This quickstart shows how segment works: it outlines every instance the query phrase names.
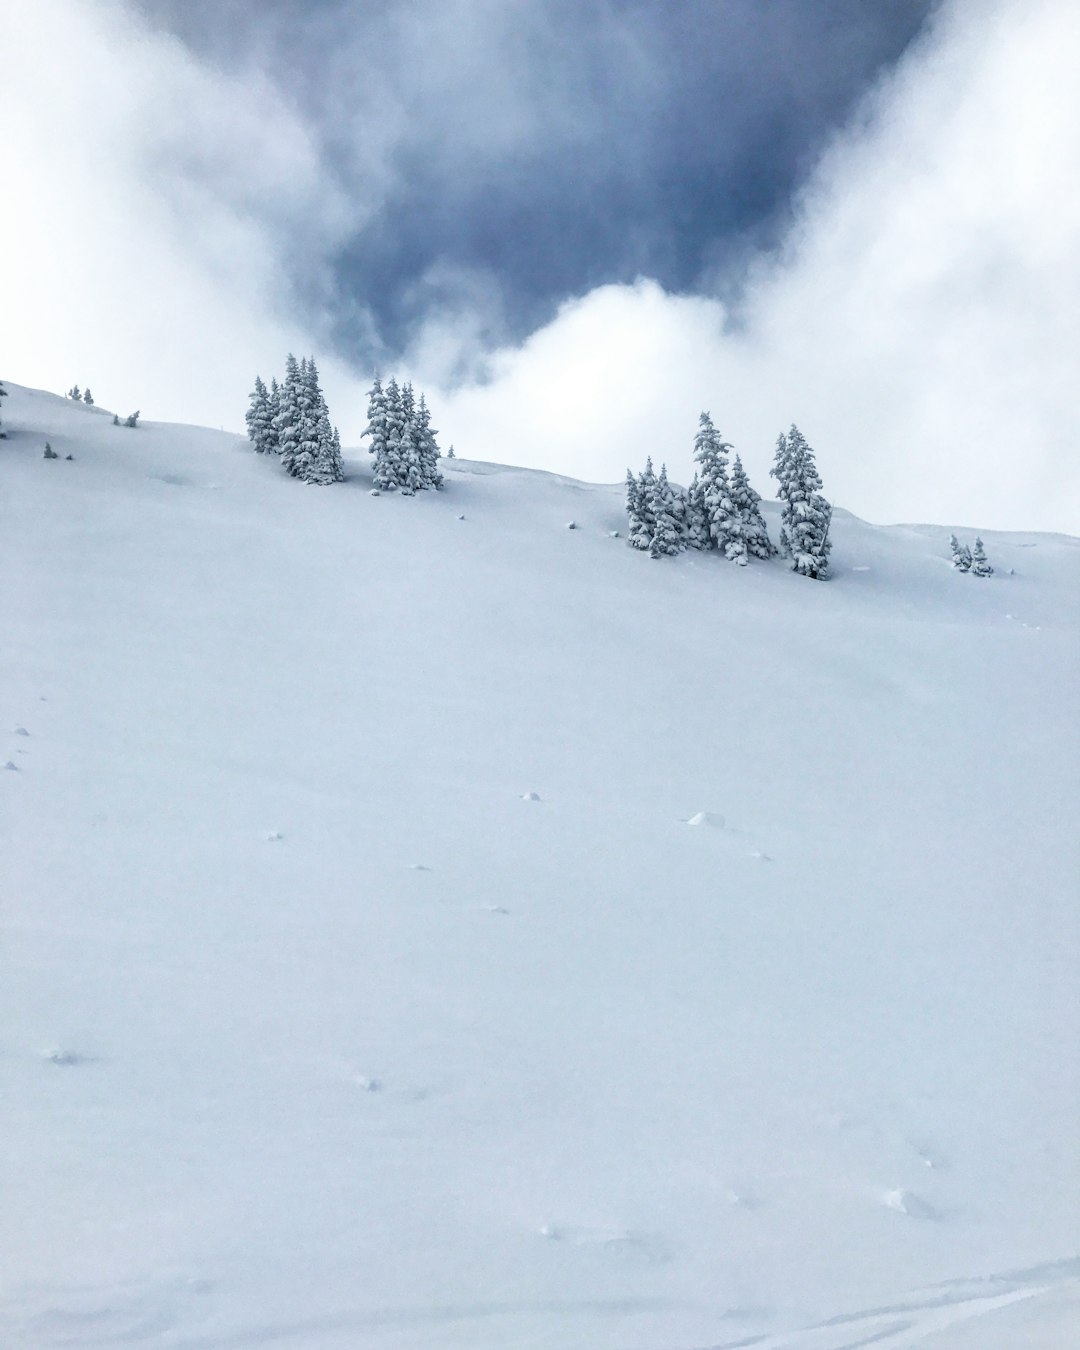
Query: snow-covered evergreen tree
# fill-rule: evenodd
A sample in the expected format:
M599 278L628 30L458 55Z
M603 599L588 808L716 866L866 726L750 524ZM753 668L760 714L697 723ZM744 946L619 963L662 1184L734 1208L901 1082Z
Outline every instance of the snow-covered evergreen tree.
M650 456L644 469L636 478L627 470L627 492L628 542L630 546L643 551L650 551L655 523L654 508L654 499L657 481Z
M76 383L68 393L68 397L76 401L81 400L81 392L79 387Z
M134 428L137 426L141 414L139 410L137 410L127 416L124 422L125 427Z
M0 381L0 408L2 408L2 399L8 396L8 391L5 389L2 381ZM6 438L6 433L2 429L2 417L0 417L0 438Z
M976 537L971 555L971 574L978 577L987 577L993 575L994 570L987 559L983 543L980 537Z
M400 490L404 496L414 496L416 492L427 486L424 481L421 463L420 449L416 442L415 425L411 419L406 418L401 431L398 446L401 474Z
M272 377L271 384L268 394L268 416L269 422L267 435L266 452L276 454L280 453L276 420L280 410L280 403L281 389L275 377Z
M328 412L324 405L318 421L318 448L310 467L302 476L305 481L319 485L328 485L343 481L345 477L338 429L330 425Z
M761 559L771 558L776 552L769 539L766 525L760 510L760 497L750 484L740 458L737 454L733 462L729 482L729 498L731 505L732 535L726 550L727 556L738 563L745 563L747 555Z
M966 572L971 570L973 560L971 551L967 546L960 543L955 534L951 534L949 539L952 565L957 571Z
M94 400L90 390L88 386L83 393L83 402L89 406L94 406Z
M683 546L682 532L680 528L678 496L668 481L666 466L663 464L652 488L651 513L653 518L652 535L649 544L650 557L654 559L678 554Z
M304 482L321 485L342 481L344 477L339 438L330 423L327 405L320 383L316 361L313 356L302 360L298 368L295 384L296 434L296 448L290 454L287 462L283 459L287 472Z
M319 422L323 411L323 402L314 359L305 357L300 362L296 397L298 417L297 449L286 468L290 475L310 482L319 460L320 446Z
M425 395L421 393L414 415L414 438L418 452L423 488L441 489L443 485L443 477L438 468L438 461L441 456L437 442L437 432L431 425L430 411L427 405Z
M301 418L300 401L300 366L293 354L289 353L286 359L284 380L278 391L278 411L273 420L276 443L284 469L291 474L300 446Z
M245 416L249 439L257 453L274 452L276 439L269 392L260 377L256 375L253 392L250 397L250 404Z
M373 486L381 491L393 491L400 487L405 478L405 469L402 459L402 438L405 426L401 392L395 378L391 377L383 392L383 403L385 432L381 445L372 447L375 454Z
M706 526L710 546L723 550L729 542L725 524L730 516L727 467L730 445L724 441L714 425L709 412L701 412L699 419L699 428L695 437L693 457L698 466L700 500L704 509Z
M711 544L703 490L698 473L695 473L686 494L685 534L687 547L697 550L707 550Z
M361 434L361 439L370 438L369 453L374 456L376 470L385 456L388 433L386 395L377 372L368 397L368 420L365 429Z
M791 569L813 579L823 579L828 573L828 558L831 547L829 536L832 507L820 492L822 481L816 467L814 452L793 423L788 433L778 438L775 460L770 474L778 479L778 494L783 506L782 513L781 548L791 559Z

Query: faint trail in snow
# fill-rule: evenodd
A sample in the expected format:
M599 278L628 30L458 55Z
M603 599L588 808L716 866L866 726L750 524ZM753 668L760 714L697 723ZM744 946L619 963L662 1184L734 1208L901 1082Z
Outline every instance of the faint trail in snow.
M213 1287L208 1280L189 1278L95 1287L21 1290L11 1291L6 1301L4 1327L10 1327L17 1338L4 1343L13 1347L64 1347L68 1350L99 1350L105 1346L160 1343L181 1321L196 1318L203 1310L200 1304Z
M620 1262L628 1260L649 1265L663 1264L671 1258L666 1245L658 1236L617 1229L601 1229L545 1224L540 1230L540 1235L553 1242L565 1243L573 1247L598 1250Z
M935 1346L946 1344L936 1337L950 1328L988 1316L1013 1304L1072 1288L1080 1274L1080 1258L1022 1271L979 1279L946 1282L931 1289L951 1288L951 1292L929 1293L902 1301L841 1314L804 1327L700 1346L696 1350L746 1350L753 1345L760 1350L859 1350L866 1346L888 1342L897 1350L914 1350L931 1336Z

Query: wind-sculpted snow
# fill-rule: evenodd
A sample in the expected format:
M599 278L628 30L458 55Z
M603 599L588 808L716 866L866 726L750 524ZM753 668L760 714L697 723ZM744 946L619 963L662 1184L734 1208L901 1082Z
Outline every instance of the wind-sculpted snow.
M979 579L952 569L948 538L971 524L881 528L835 511L829 581L800 579L779 559L737 569L717 555L652 559L626 546L622 490L452 459L442 493L372 496L367 454L346 453L346 482L316 493L280 474L239 437L148 422L114 428L110 413L8 384L1 449L0 851L3 861L0 1181L5 1277L0 1343L25 1350L79 1347L639 1350L1064 1349L1078 1324L1077 848L1080 544L1069 537L980 533L995 574Z

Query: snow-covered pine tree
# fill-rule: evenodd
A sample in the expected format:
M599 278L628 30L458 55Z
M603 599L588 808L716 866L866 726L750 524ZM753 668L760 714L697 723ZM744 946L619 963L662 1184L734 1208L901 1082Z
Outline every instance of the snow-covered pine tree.
M398 451L401 468L400 490L404 496L414 496L417 491L426 487L422 470L420 449L416 442L415 424L412 419L406 418L400 434L398 445Z
M711 546L703 491L699 476L696 471L686 494L686 516L685 523L687 547L697 550L706 550Z
M774 462L769 474L778 481L778 495L783 505L785 500L781 492L781 486L787 479L790 469L788 442L787 434L781 433L777 439L774 455ZM781 514L781 526L779 540L779 551L782 556L791 557L791 543L786 525L786 504Z
M957 571L966 572L971 570L973 560L971 551L967 546L960 543L955 534L951 534L949 539L952 565Z
M386 396L377 371L368 396L368 420L365 429L361 434L361 439L370 438L369 453L374 455L376 469L385 454L388 430L387 419Z
M635 540L635 535L640 537L642 533L641 526L641 502L639 485L637 478L628 466L626 473L625 507L628 525L628 541L631 546L642 547Z
M383 404L385 411L385 438L374 464L373 486L382 491L392 491L400 487L405 477L404 467L402 463L402 436L405 429L401 392L396 380L392 376L383 392Z
M83 402L89 406L94 406L94 400L88 386L84 391L83 396Z
M678 507L676 495L668 480L666 465L663 465L652 487L650 508L653 519L651 538L649 542L650 557L654 559L678 554L683 546L678 517Z
M129 428L135 428L137 425L141 414L139 410L137 410L127 416L124 422L124 425Z
M81 398L81 392L79 387L76 383L68 393L68 397L74 400L79 401Z
M305 482L321 485L342 481L344 477L339 441L335 444L334 431L330 423L327 405L320 385L316 361L313 356L301 361L298 372L296 404L298 415L297 448L286 468L291 475Z
M328 413L324 404L318 421L318 448L316 457L310 469L304 476L304 481L319 485L328 485L345 480L339 434L337 428L330 425Z
M273 422L275 437L283 467L291 475L300 444L300 408L299 401L300 367L294 355L290 352L286 359L284 380L278 391L278 411Z
M266 453L280 453L276 420L280 410L281 389L275 377L272 378L267 401L268 421L266 447Z
M729 444L723 441L708 412L701 412L699 419L699 428L695 437L693 458L698 465L700 498L704 507L706 526L710 547L725 549L727 541L724 523L729 517L727 470Z
M316 480L322 447L322 436L321 425L325 414L327 438L331 434L325 402L319 383L315 360L313 356L301 361L300 406L301 414L300 448L292 473L303 481L311 482Z
M455 448L453 444L451 444L447 452L447 458L450 459L456 458L456 453Z
M345 480L345 476L340 436L338 428L333 426L329 450L326 455L326 464L329 470L333 475L333 481L340 482Z
M265 453L274 449L274 432L269 392L259 376L256 376L248 410L245 415L249 438L256 453Z
M0 407L2 407L2 399L8 396L8 391L5 389L2 381L0 381ZM2 429L2 417L0 417L0 438L6 438L6 433Z
M642 551L650 551L655 520L653 512L656 477L650 456L644 469L636 478L627 470L628 545Z
M770 559L776 551L769 539L766 525L760 509L760 497L750 484L740 457L736 455L733 462L730 478L730 498L739 526L738 542L742 546L744 559L746 554L761 559Z
M980 537L976 537L971 555L971 574L978 577L987 577L993 575L994 570L987 559L983 542Z
M410 382L406 382L400 388L401 411L403 426L413 430L415 418L416 404L413 386Z
M823 579L828 573L828 556L832 546L829 537L832 507L820 492L823 483L817 470L813 450L793 423L788 433L778 439L775 462L770 474L778 479L778 496L783 503L781 545L790 556L792 570L813 579Z
M112 425L115 426L120 426L120 420L118 414L114 413Z
M414 415L414 437L419 455L422 483L423 488L441 489L443 485L443 477L438 468L438 460L441 456L438 447L436 430L431 427L430 411L427 405L425 395L421 393Z

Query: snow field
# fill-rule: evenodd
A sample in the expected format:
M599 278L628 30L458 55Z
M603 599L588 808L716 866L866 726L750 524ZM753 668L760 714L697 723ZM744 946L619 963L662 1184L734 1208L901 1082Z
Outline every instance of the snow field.
M3 619L0 838L4 862L2 1021L5 1342L22 1347L137 1345L695 1350L712 1346L1064 1347L1076 1314L1077 922L1078 541L1064 537L983 534L996 577L958 576L948 563L948 527L873 527L837 511L831 582L814 584L760 560L743 569L697 554L655 562L625 547L622 490L458 459L444 462L445 492L371 499L367 456L346 452L347 483L322 491L291 482L234 436L149 423L114 429L110 414L9 384L0 465Z

